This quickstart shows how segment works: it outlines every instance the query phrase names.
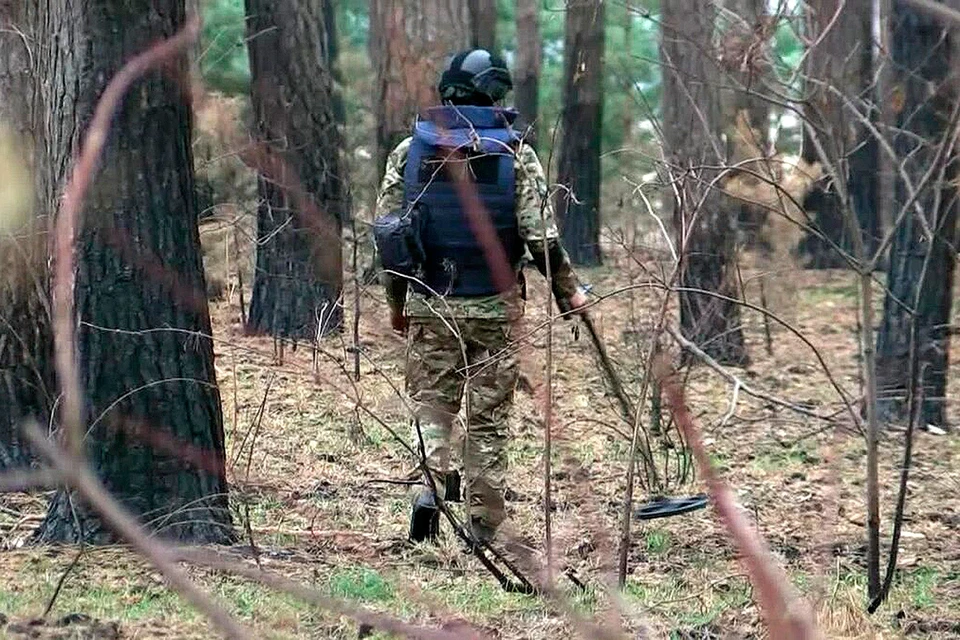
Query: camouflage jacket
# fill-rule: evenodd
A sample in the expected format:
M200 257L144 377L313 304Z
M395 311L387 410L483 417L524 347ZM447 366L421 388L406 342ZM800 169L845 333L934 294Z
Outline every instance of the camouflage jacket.
M516 186L516 211L519 233L534 261L540 263L536 257L545 255L552 247L561 257L558 265L551 262L554 290L557 296L565 299L571 297L579 285L567 254L559 245L559 235L542 165L534 149L522 141L518 147L514 162ZM517 309L502 295L474 298L448 296L441 299L416 293L406 296L407 284L384 272L381 277L391 306L397 309L403 308L409 317L435 317L439 314L448 317L463 318L514 319L523 313L521 296L513 296L522 305ZM412 138L407 137L388 156L376 204L376 215L380 216L403 207L404 199L404 170Z

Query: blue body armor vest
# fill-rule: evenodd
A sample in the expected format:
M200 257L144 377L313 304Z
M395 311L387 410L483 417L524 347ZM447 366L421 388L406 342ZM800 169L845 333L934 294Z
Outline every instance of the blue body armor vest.
M518 268L524 251L515 212L515 144L520 137L510 126L517 116L517 111L497 107L446 106L432 108L416 123L404 173L405 208L415 206L420 210L422 242L424 252L423 281L434 293L462 297L490 296L498 293L482 248L472 230L457 193L455 183L443 165L445 156L452 149L469 159L472 180L512 266ZM427 294L423 287L415 285L415 289Z

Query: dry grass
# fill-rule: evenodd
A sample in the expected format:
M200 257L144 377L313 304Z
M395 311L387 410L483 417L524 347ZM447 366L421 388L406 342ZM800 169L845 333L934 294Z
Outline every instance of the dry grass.
M248 517L265 565L331 593L411 619L437 622L461 616L506 639L568 637L574 632L569 617L544 600L502 593L472 558L463 553L448 531L439 549L415 549L405 544L407 505L404 487L376 481L406 476L414 462L383 426L356 407L359 402L396 432L407 434L407 412L394 387L402 384L403 343L390 334L379 290L363 291L362 342L365 356L361 381L355 387L343 370L350 367L349 335L326 338L317 373L305 346L276 361L271 339L244 337L238 322L237 293L229 291L212 305L234 506L238 525ZM823 425L741 396L734 418L720 428L732 391L716 374L700 367L691 374L687 395L703 427L713 455L801 591L813 602L827 638L957 637L960 620L960 516L960 441L954 436L918 435L899 576L888 604L870 618L864 612L863 441L846 430L816 433ZM587 339L576 339L573 323L561 323L557 332L555 542L558 559L592 584L584 594L562 584L578 611L592 615L610 604L603 585L615 560L607 539L615 538L627 443L599 423L617 424L615 401L605 393ZM722 527L709 510L636 526L624 611L626 627L659 638L737 638L762 636L758 612ZM67 582L50 619L77 612L117 624L122 637L210 637L210 629L141 562L122 549L89 551ZM4 495L0 519L9 550L1 555L0 613L19 621L40 615L74 550L16 548L44 507L41 498ZM540 403L535 397L543 376L542 333L535 333L522 353L522 368L534 391L520 391L511 425L509 529L539 545L542 536ZM849 273L795 273L797 326L818 346L836 378L857 396L855 288ZM746 333L754 360L749 370L736 372L755 386L826 413L843 408L809 349L776 326L774 356L765 355L760 319L747 313ZM195 576L266 637L356 638L356 626L240 580L197 570ZM658 304L656 291L640 289L607 300L595 310L597 322L630 388L639 387L642 349ZM889 535L902 438L892 431L881 445L885 535ZM624 286L627 258L614 252L608 266L585 274L602 293ZM543 319L543 285L533 276L525 328L533 331ZM111 637L105 632L80 633L81 626L32 628L51 637ZM258 436L250 453L259 407L273 375ZM571 460L588 473L589 485L569 470ZM56 636L73 628L80 636ZM249 559L241 545L234 552Z

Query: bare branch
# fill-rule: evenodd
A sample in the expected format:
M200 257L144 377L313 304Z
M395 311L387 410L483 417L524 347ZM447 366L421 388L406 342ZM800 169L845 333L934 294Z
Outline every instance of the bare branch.
M694 343L686 338L679 331L667 325L664 329L676 342L689 351L712 369L718 373L735 387L733 403L735 404L736 400L737 388L745 393L758 399L789 409L794 412L828 422L836 422L835 417L819 413L780 399L766 393L753 388L714 360ZM723 418L725 423L732 414L734 407L730 408L729 414Z
M191 580L184 570L177 566L175 556L169 547L150 535L110 494L96 477L82 461L48 440L36 425L27 425L24 430L27 439L65 481L77 491L117 533L153 564L172 588L182 595L207 617L229 638L240 640L253 639L258 636L239 623Z
M685 435L701 473L706 482L716 510L740 551L742 563L748 571L772 637L781 640L817 640L821 637L807 603L798 597L780 566L773 557L763 539L746 518L732 491L713 468L697 427L685 404L682 388L674 381L667 363L662 360L658 365L658 373L675 419Z

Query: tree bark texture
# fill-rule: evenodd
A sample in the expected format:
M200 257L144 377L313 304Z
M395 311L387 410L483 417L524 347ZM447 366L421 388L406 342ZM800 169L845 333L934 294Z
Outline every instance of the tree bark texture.
M253 161L259 172L258 244L254 284L247 329L283 338L313 340L342 326L342 306L339 299L342 289L341 227L345 214L345 177L342 158L342 133L337 121L337 105L329 47L336 37L327 14L333 10L329 0L246 0L252 82L251 94L258 147Z
M723 27L720 49L720 61L726 76L726 89L722 93L723 119L727 143L726 150L729 163L735 167L743 167L746 171L730 173L749 183L775 179L778 168L765 161L769 156L769 103L764 96L768 91L769 57L769 41L774 23L767 14L766 3L762 0L727 0L725 5L727 21ZM769 214L769 209L729 196L722 205L734 208L740 232L746 247L759 249L768 254L774 249L761 232Z
M636 111L637 107L633 99L627 99L622 101L620 121L623 127L621 148L629 150L633 141L633 136L636 118ZM624 39L623 48L627 53L631 62L634 45L634 36L635 8L632 0L625 0L623 19ZM627 76L618 83L627 96L631 96L634 89L633 85L634 79L630 77L629 68L626 73L621 71L622 76Z
M370 0L371 29L370 34L370 51L376 74L376 92L374 98L377 126L376 138L378 179L382 176L388 154L403 139L410 134L414 117L421 109L439 102L436 86L449 57L470 46L472 33L468 0Z
M134 83L114 118L98 169L83 205L77 240L76 304L80 371L84 389L85 452L89 463L110 492L151 530L164 537L192 543L222 543L234 540L227 499L221 403L214 372L214 355L201 259L191 145L191 109L184 91L188 61L186 55ZM184 26L184 0L42 0L43 30L51 36L36 54L42 60L49 156L45 169L52 193L60 190L98 100L108 82L126 61ZM61 490L55 496L35 538L43 542L113 542L114 536L77 495Z
M748 361L740 319L740 307L733 301L740 298L735 271L736 261L736 220L729 207L722 207L722 196L718 189L710 187L724 161L724 153L720 136L722 121L719 71L711 46L715 16L713 3L708 0L678 0L663 4L660 50L663 68L662 110L665 157L676 186L676 197L670 199L678 243L682 246L681 265L680 320L683 334L719 362L740 366Z
M840 173L849 191L850 203L856 215L867 254L871 255L880 237L879 194L879 143L851 110L850 105L860 106L862 100L875 104L872 21L873 0L818 0L809 5L807 16L807 39L814 44L806 58L806 82L804 116L814 131L804 127L802 157L810 163L823 161L816 145L821 146L828 162ZM845 218L844 204L831 176L825 172L825 176L808 194L802 205L814 221L812 227L820 233L808 232L797 247L809 268L838 268L848 265L842 253L854 254L853 231ZM872 110L864 115L875 122L877 114Z
M516 11L517 52L514 68L514 103L520 115L520 126L527 127L526 140L536 146L536 139L539 104L539 82L542 65L542 44L541 40L539 11L541 3L537 0L517 0Z
M496 41L497 11L497 0L468 0L469 4L471 23L471 47L482 48L495 53Z
M958 161L952 143L956 133L950 126L958 98L956 72L951 69L956 61L957 34L935 18L905 2L894 1L891 22L894 83L891 103L898 116L893 147L917 193L922 215L910 205L904 221L898 226L891 250L883 319L878 340L878 384L880 420L906 420L906 394L911 385L909 360L911 328L916 324L919 379L917 383L922 398L921 419L927 424L944 425L950 343L949 332L956 258ZM895 189L895 217L910 203L910 189L899 179ZM933 233L932 243L923 229L924 225ZM944 155L939 152L943 144L949 145ZM931 179L923 179L932 170Z
M603 95L605 3L599 0L571 0L567 5L565 24L563 109L561 121L562 131L558 168L558 181L562 188L557 192L556 206L564 244L574 264L588 266L600 265L602 261L600 245L601 138Z
M56 395L53 369L48 277L46 262L46 207L40 207L39 181L32 180L28 183L2 185L10 193L17 192L17 203L8 203L13 209L0 212L0 471L30 465L34 458L22 436L21 427L29 419L46 426ZM17 163L24 174L20 179L33 179L42 156L42 137L38 136L39 88L35 81L38 68L33 48L37 37L35 8L28 3L0 0L0 148L11 156L0 156L0 163ZM10 175L11 167L0 167L4 176L19 183L17 177Z

